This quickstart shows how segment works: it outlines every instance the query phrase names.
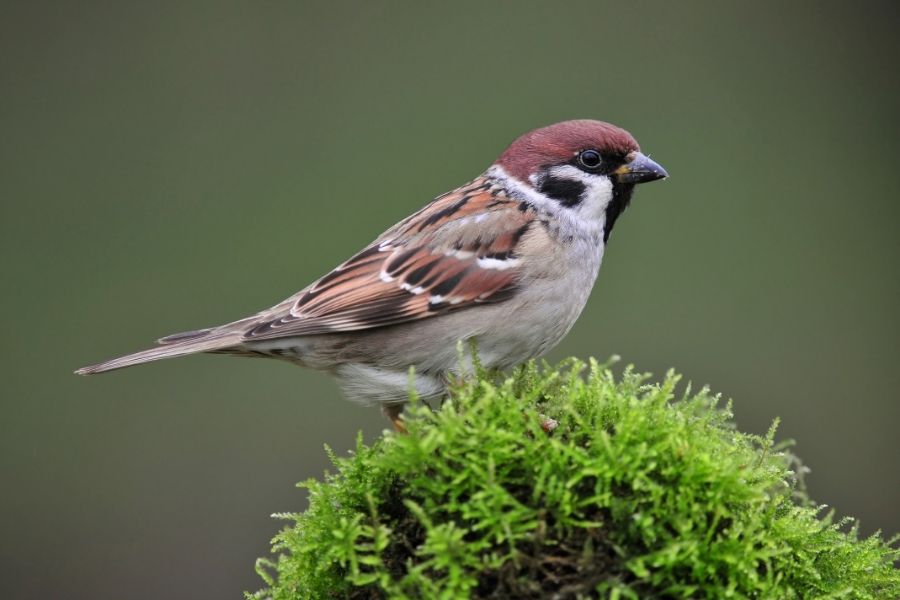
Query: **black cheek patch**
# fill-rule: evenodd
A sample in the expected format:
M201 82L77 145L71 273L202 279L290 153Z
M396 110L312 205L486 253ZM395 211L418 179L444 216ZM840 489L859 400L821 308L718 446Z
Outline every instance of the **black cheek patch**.
M578 205L582 200L586 187L582 182L573 179L553 177L549 175L541 179L540 184L539 191L543 194L557 201L562 205L566 207L572 207Z

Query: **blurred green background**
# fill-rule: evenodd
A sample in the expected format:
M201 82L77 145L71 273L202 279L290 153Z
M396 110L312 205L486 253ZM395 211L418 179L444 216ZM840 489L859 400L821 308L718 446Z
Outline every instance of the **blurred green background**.
M671 367L733 399L740 428L762 433L776 415L812 472L807 481L814 499L861 519L863 533L900 531L898 250L900 123L898 15L893 3L319 3L4 3L0 18L0 243L2 247L3 381L0 426L0 589L4 598L228 598L260 586L252 567L280 525L269 513L302 509L306 497L293 484L326 469L323 443L346 451L359 429L371 440L386 426L377 410L348 404L326 376L280 363L209 356L164 362L85 380L70 374L75 367L143 347L160 335L232 320L276 302L309 283L433 196L478 175L518 133L568 118L600 118L626 127L671 174L669 181L643 187L612 237L598 284L579 324L549 358L619 355L656 375Z

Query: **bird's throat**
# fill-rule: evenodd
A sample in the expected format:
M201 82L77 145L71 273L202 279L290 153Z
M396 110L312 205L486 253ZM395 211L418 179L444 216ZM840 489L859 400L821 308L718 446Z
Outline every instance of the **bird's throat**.
M615 223L630 202L634 191L634 184L613 183L612 197L606 208L603 236L604 245L608 240Z

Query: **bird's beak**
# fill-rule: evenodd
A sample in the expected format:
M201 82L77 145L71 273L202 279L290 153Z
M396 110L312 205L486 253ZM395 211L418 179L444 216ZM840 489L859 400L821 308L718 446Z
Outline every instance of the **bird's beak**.
M630 161L613 171L620 183L636 184L649 182L668 177L668 175L664 168L640 152L634 152L629 155Z

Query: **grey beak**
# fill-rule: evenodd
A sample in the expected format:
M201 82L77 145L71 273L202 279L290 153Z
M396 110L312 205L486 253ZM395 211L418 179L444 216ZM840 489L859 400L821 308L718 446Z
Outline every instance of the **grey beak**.
M619 168L614 172L617 177L619 182L624 183L636 184L649 182L668 177L668 174L663 167L640 152L635 152L629 162Z

